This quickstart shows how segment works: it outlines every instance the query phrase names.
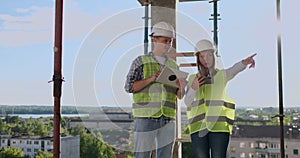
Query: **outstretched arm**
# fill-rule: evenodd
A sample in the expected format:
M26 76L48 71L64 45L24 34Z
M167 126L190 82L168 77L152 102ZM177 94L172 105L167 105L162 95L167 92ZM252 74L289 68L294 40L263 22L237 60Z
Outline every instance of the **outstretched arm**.
M254 68L255 66L255 60L253 58L256 54L256 53L252 55L251 56L246 58L239 62L235 64L231 67L225 70L226 78L227 80L231 80L236 75L240 72L246 69L247 65L250 64L249 68Z
M255 68L255 62L254 57L258 54L256 53L243 60L242 61L243 64L245 65L249 65L250 64L249 68Z

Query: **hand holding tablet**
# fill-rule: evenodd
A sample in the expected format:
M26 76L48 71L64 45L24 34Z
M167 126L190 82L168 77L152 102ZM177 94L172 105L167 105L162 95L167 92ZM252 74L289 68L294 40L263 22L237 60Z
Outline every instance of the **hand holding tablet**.
M180 78L185 78L183 79L187 78L188 74L187 72L182 71L168 67L166 65L166 68L165 66L156 80L156 82L162 83L168 85L176 87L178 87L177 83L176 85L176 80Z

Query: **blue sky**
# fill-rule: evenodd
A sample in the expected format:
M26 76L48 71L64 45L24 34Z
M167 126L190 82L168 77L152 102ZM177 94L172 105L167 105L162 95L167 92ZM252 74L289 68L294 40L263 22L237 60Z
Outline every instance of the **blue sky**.
M121 1L117 0L111 0L104 3L98 0L66 0L64 4L64 32L63 55L63 74L66 80L63 84L63 92L62 101L63 105L131 105L130 95L124 92L124 82L132 60L138 55L143 54L143 22L144 10L136 0ZM276 37L278 29L282 32L284 95L285 106L294 107L300 105L300 86L297 82L300 78L298 71L298 61L300 54L298 49L300 33L300 20L298 7L300 2L296 0L282 1L281 8L282 23L279 27L276 22L276 0L246 0L242 1L219 1L219 11L222 19L219 23L219 51L221 55L220 60L226 68L230 66L253 53L257 53L257 64L255 69L245 70L230 82L229 95L237 101L237 106L278 106L277 57ZM2 74L0 80L0 105L53 105L52 84L47 83L52 77L53 72L54 0L1 0L0 5L0 70ZM211 34L212 22L208 20L212 11L212 5L206 2L179 3L178 8L177 28L178 36L177 43L178 51L193 51L192 43ZM194 68L184 69L191 73L195 72ZM187 59L187 62L194 62L194 59ZM178 62L186 62L180 58Z

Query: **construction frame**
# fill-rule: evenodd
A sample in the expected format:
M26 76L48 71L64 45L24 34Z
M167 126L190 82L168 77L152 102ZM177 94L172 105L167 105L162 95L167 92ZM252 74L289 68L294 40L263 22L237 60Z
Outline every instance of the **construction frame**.
M54 73L52 78L53 86L54 108L54 132L53 140L54 158L60 158L61 144L60 139L61 135L60 131L61 127L61 95L63 78L62 71L62 52L63 16L63 0L55 0L55 29L54 52ZM277 37L277 48L278 70L278 76L279 108L279 114L274 117L279 117L280 123L280 136L281 158L285 158L284 143L284 139L283 120L284 116L283 111L283 98L282 65L282 60L281 33L279 29ZM144 49L144 53L148 53L148 20L150 19L148 13L149 9L149 5L153 5L157 6L173 8L176 9L176 5L180 2L203 1L208 1L206 0L142 0L138 0L142 6L145 6L145 20ZM177 108L177 136L177 140L176 149L177 153L175 153L174 157L181 158L181 142L184 141L181 136L181 126L180 115L181 113L180 108ZM209 3L213 3L214 11L212 19L214 23L214 41L217 46L218 44L218 22L220 14L217 11L218 4L216 3L220 0L213 0ZM277 22L279 26L281 22L280 7L280 0L276 0ZM176 53L171 57L180 57L191 56L191 53ZM185 67L190 66L195 66L194 62L193 64L184 64L179 66ZM155 16L152 15L151 18L152 22L159 19L155 19Z

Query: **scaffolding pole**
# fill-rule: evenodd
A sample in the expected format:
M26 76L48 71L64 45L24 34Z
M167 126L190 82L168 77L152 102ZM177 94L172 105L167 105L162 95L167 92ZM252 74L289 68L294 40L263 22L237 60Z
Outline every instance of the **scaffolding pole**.
M55 43L54 50L54 73L52 81L54 82L53 92L54 100L54 121L53 142L53 154L54 158L60 158L61 150L61 140L60 136L61 124L61 99L62 83L63 79L62 74L62 36L63 16L63 0L56 0L55 17L55 38L54 45Z
M217 18L221 15L218 12L218 1L220 0L213 0L208 3L213 3L213 14L211 14L211 16L214 17L209 20L213 20L213 39L217 49L218 50L218 20L222 20L219 18ZM217 50L216 55L219 56L218 52Z
M148 52L148 47L149 43L148 38L148 31L149 23L148 25L149 19L149 0L147 0L144 2L145 8L145 16L144 18L145 22L144 31L144 54L147 54Z
M282 57L281 39L281 29L280 24L281 26L280 8L280 0L276 0L276 6L277 18L277 22L279 27L277 37L277 49L278 67L278 81L279 99L279 114L278 116L280 120L280 144L281 158L285 158L284 139L284 125L283 121L284 117L283 106L283 92L282 73L282 60L281 55Z

